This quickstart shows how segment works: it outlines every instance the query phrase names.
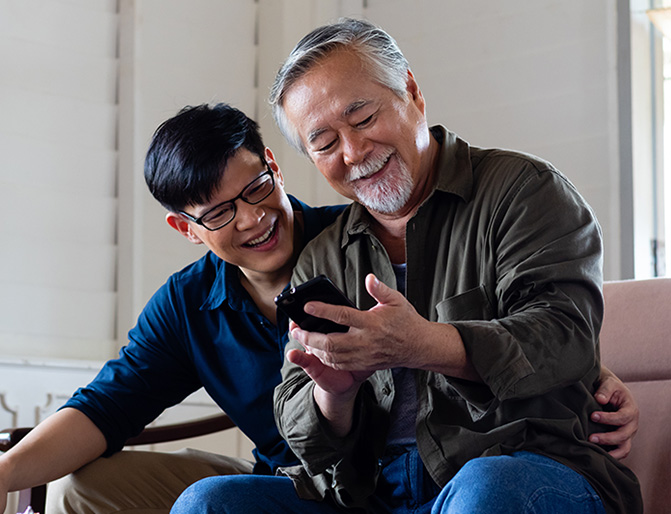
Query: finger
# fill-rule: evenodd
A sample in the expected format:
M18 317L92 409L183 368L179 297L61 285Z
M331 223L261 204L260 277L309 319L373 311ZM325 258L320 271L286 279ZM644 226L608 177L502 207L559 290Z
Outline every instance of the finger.
M631 450L631 442L627 441L624 445L608 452L612 457L619 460L624 458L628 456Z
M346 363L354 358L352 356L348 357L347 354L352 354L355 350L344 345L335 343L331 340L342 334L333 334L329 335L305 331L297 327L291 332L291 336L304 348L305 352L317 358L325 365L334 369L345 369L342 364L343 358Z
M606 446L619 446L630 440L633 432L626 426L614 431L592 434L589 438L590 442Z
M290 327L290 336L295 340L303 347L306 352L311 353L305 342L307 336L307 332L303 331L299 326L294 324L293 328Z
M315 384L325 391L334 394L341 394L349 390L354 384L354 377L351 373L335 370L326 365L315 356L300 351L292 348L287 354L287 359L291 362L301 367L312 380ZM370 373L362 378L362 382Z
M633 423L637 426L635 409L623 405L618 411L611 412L601 411L596 411L591 414L592 421L613 426L621 426Z
M595 394L595 397L598 403L602 405L606 405L609 403L611 395L600 388Z
M596 399L601 405L605 405L609 403L616 404L620 397L616 381L610 378L605 378L607 379L603 380L594 395Z
M373 273L366 275L365 283L368 293L380 304L388 304L393 302L393 300L401 293L389 287L378 279Z
M315 381L315 377L319 377L323 371L324 366L318 358L308 353L295 349L287 351L286 357L289 362L299 366Z
M291 337L304 347L306 350L315 349L324 349L324 344L322 341L327 335L316 332L311 332L304 330L299 327L295 327L291 332Z
M621 459L625 457L630 453L631 447L631 437L621 434L617 432L601 433L591 435L589 439L592 443L607 447L615 447L607 453L617 459Z
M348 327L359 326L359 316L362 312L357 309L351 307L329 304L317 301L307 302L304 308L305 312L313 316L329 320Z

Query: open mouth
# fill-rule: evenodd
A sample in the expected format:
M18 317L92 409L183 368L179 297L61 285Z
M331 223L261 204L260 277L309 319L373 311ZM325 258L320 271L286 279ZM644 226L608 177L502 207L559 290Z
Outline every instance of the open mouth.
M380 158L375 158L358 166L357 168L353 169L350 175L350 181L355 182L359 180L365 180L371 178L377 174L386 166L393 154L391 151L388 155Z
M271 240L276 232L277 226L277 222L275 222L265 233L260 236L249 241L243 244L244 247L251 248L255 248L261 246Z

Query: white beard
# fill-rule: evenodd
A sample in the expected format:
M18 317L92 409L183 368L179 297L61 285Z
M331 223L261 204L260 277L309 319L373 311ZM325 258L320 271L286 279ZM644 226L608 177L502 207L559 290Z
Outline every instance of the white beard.
M403 208L409 199L412 192L413 182L410 174L405 164L399 161L399 172L393 175L387 174L373 184L365 185L356 181L357 179L373 175L383 167L394 151L389 149L385 154L371 158L359 165L353 166L349 174L349 180L351 181L359 203L374 211L385 214L391 214Z

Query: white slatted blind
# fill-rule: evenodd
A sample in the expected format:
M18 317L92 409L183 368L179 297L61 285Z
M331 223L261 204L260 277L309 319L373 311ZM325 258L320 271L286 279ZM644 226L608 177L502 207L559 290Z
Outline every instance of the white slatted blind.
M0 192L0 351L1 356L100 359L108 356L115 339L116 202L117 51L118 14L116 0L0 0Z
M214 0L144 0L120 2L121 28L119 206L119 342L125 344L126 331L134 324L138 315L150 297L170 275L201 256L206 250L204 246L194 246L165 223L165 210L150 194L144 181L142 169L147 147L157 126L186 105L225 101L254 116L258 92L255 79L256 61L256 28L257 2L253 0L228 1Z

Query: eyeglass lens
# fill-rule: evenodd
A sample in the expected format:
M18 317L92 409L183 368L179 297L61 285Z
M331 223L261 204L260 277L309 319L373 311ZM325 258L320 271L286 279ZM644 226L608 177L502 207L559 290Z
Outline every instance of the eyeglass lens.
M271 170L258 177L244 188L239 197L248 204L255 204L260 202L266 198L274 189L274 182ZM229 201L218 206L212 211L204 216L202 220L203 225L209 229L216 229L230 222L234 218L236 211L234 201Z

